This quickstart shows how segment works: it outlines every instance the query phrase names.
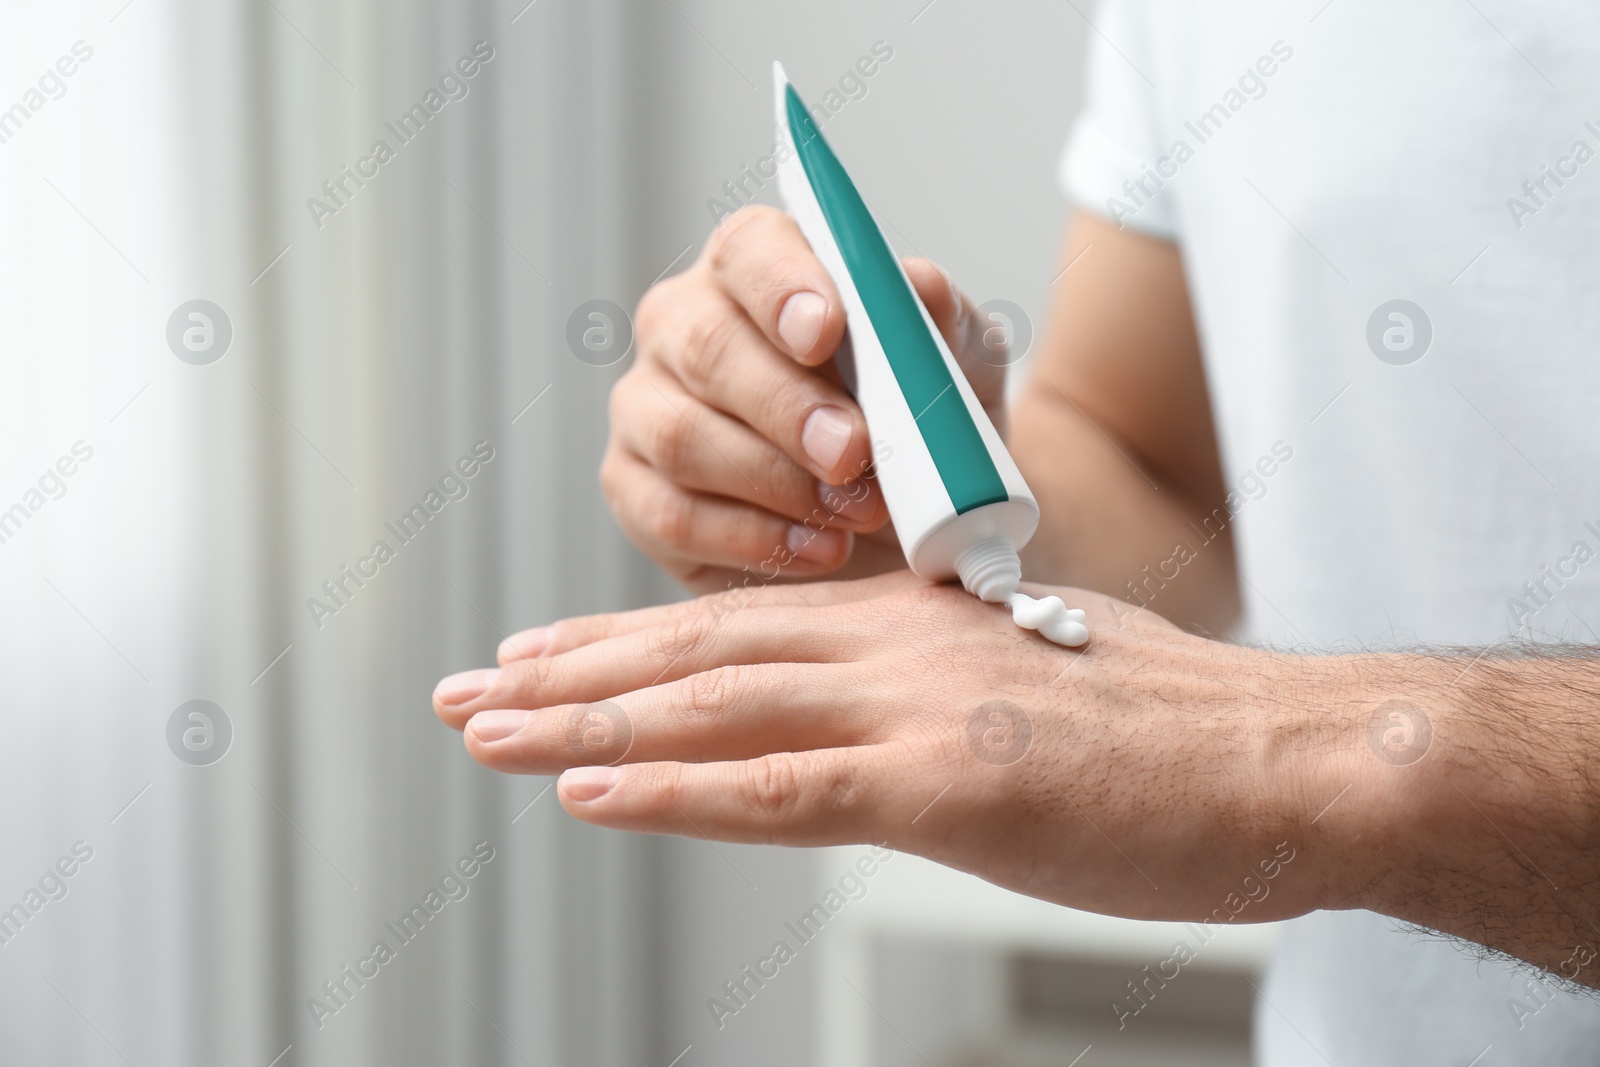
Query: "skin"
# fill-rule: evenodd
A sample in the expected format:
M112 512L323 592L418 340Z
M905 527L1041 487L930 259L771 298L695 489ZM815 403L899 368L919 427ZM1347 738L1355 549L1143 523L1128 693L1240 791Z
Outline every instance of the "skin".
M1073 222L1039 363L1009 419L1008 444L1040 502L1044 520L1025 560L1033 596L1055 594L1088 612L1091 643L1075 652L1013 627L1005 610L906 573L875 486L857 476L871 457L864 420L830 370L845 325L837 294L791 222L775 211L750 208L722 224L696 265L648 293L637 315L638 361L616 387L602 482L619 520L638 546L703 597L681 604L559 622L508 638L495 669L468 671L440 682L434 708L482 764L511 773L560 774L560 802L581 820L628 830L791 845L886 843L1063 905L1138 918L1265 922L1323 908L1366 908L1468 938L1592 987L1600 982L1600 806L1590 762L1600 728L1579 711L1600 695L1600 671L1587 654L1302 656L1241 647L1210 638L1237 614L1237 581L1230 537L1216 538L1159 589L1138 582L1225 499L1202 366L1178 249L1082 215ZM931 263L908 261L907 271L982 400L998 407L1004 359L972 306ZM816 432L818 408L838 409L837 432Z

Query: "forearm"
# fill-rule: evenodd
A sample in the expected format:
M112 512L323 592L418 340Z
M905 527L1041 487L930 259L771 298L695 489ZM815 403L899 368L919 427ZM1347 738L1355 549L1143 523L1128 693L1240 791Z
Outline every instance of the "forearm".
M1019 400L1012 415L1010 448L1041 507L1041 526L1025 553L1025 573L1030 580L1090 588L1151 609L1187 629L1222 634L1238 615L1239 599L1230 518L1224 506L1206 507L1139 461L1130 449L1101 430L1078 406L1045 382L1035 381Z
M1290 801L1303 811L1303 837L1325 884L1317 888L1325 908L1363 907L1489 946L1586 985L1600 988L1600 734L1600 650L1577 650L1567 655L1391 655L1295 658L1284 688L1290 711L1276 747L1287 762L1308 767Z

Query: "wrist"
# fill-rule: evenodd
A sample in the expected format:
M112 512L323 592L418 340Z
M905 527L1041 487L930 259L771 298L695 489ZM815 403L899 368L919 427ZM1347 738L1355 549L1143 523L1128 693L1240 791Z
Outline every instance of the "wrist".
M1596 741L1582 714L1562 713L1562 700L1570 699L1573 678L1550 677L1572 669L1557 661L1476 659L1458 655L1383 654L1297 658L1298 685L1284 701L1300 786L1293 804L1312 870L1318 872L1312 907L1362 908L1531 955L1517 944L1520 917L1553 907L1559 909L1562 856L1600 847L1592 795L1581 763Z
M1312 656L1271 654L1264 678L1270 706L1266 764L1279 787L1271 794L1282 833L1300 849L1305 863L1298 870L1301 901L1306 910L1363 908L1398 916L1409 910L1404 903L1428 891L1427 871L1442 862L1461 805L1440 804L1446 792L1453 795L1443 739L1458 740L1462 718L1448 683L1461 666L1444 659L1387 655Z

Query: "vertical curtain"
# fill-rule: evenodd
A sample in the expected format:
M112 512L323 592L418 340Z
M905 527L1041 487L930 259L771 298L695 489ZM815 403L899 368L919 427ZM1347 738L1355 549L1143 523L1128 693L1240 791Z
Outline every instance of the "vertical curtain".
M652 1039L644 999L648 852L563 818L545 779L505 779L474 766L428 708L436 678L490 661L502 636L561 614L620 607L665 591L616 533L595 487L606 391L624 366L570 350L567 319L591 300L631 306L640 282L624 195L638 168L627 103L633 42L620 2L564 3L113 0L74 10L9 10L4 16L5 100L27 110L0 145L0 181L14 209L0 216L0 508L23 507L0 540L0 658L8 696L0 734L0 910L0 1027L8 1061L155 1064L614 1064L640 1061ZM35 111L25 93L81 40L93 54L47 86Z

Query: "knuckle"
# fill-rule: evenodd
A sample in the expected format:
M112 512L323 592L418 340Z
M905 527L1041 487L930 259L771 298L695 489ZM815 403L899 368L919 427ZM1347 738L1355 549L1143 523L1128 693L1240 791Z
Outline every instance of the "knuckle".
M847 818L857 812L861 806L862 792L860 780L854 770L842 765L834 765L812 775L815 805L817 810L831 819L843 817Z
M671 473L683 472L690 464L695 444L695 432L687 418L663 404L663 409L642 428L641 436L652 463L659 469Z
M736 316L726 307L716 306L697 314L689 325L679 360L679 370L687 385L697 394L701 393L712 375L723 362L740 330L740 324Z
M516 660L504 667L502 677L509 676L511 691L522 700L539 699L552 693L556 682L553 657L538 657Z
M781 752L758 757L745 763L745 792L749 803L760 818L770 824L802 822L808 825L796 829L816 831L831 823L835 825L861 814L863 792L858 775L842 763L825 767L809 752ZM783 835L792 840L794 834Z
M709 635L710 629L705 618L699 615L679 614L670 618L644 636L643 641L646 658L652 663L673 664L701 645Z
M770 264L751 284L754 293L750 299L753 317L757 317L769 331L775 334L785 304L790 296L801 290L818 288L818 282L808 279L809 272L792 260Z
M708 246L708 261L714 271L720 273L728 269L733 260L741 241L753 239L749 231L759 232L772 222L779 212L771 206L755 204L745 206L723 221L714 231Z
M729 544L736 549L739 558L749 561L748 572L763 580L755 582L757 597L790 561L785 535L785 523L754 509L743 509L729 529ZM747 591L746 600L751 599Z
M655 495L640 524L640 530L660 547L681 553L694 543L694 500L674 486L666 485Z
M806 515L818 507L821 501L817 487L817 480L785 454L775 449L763 451L763 457L755 465L755 475L773 496L776 510L791 516ZM764 528L754 532L757 538L768 531Z
M793 441L798 442L807 416L811 409L820 405L823 401L814 372L803 371L792 375L786 375L762 394L760 402L767 425L785 428L784 432L793 434Z
M656 540L671 549L681 551L689 549L695 542L696 504L689 496L669 488L659 496L657 504L649 520L648 529Z
M560 652L575 649L586 644L600 636L604 636L605 626L603 622L604 615L561 619L548 624L546 651L541 660L550 666L546 668L552 675L556 660L551 657Z
M749 801L760 816L771 821L782 821L798 808L800 800L800 771L798 764L801 757L795 753L773 753L748 761L746 765L746 790Z
M667 326L680 303L673 292L683 284L677 275L652 285L641 297L635 311L634 319L635 333L640 342L642 351L651 349L655 340L666 332Z
M737 700L741 672L738 667L729 666L716 668L695 674L686 679L684 713L693 718L720 717L727 713Z
M655 799L666 803L655 805L658 814L664 816L670 814L683 819L683 808L689 788L686 782L686 767L680 763L660 763L644 778L651 786L649 792Z

